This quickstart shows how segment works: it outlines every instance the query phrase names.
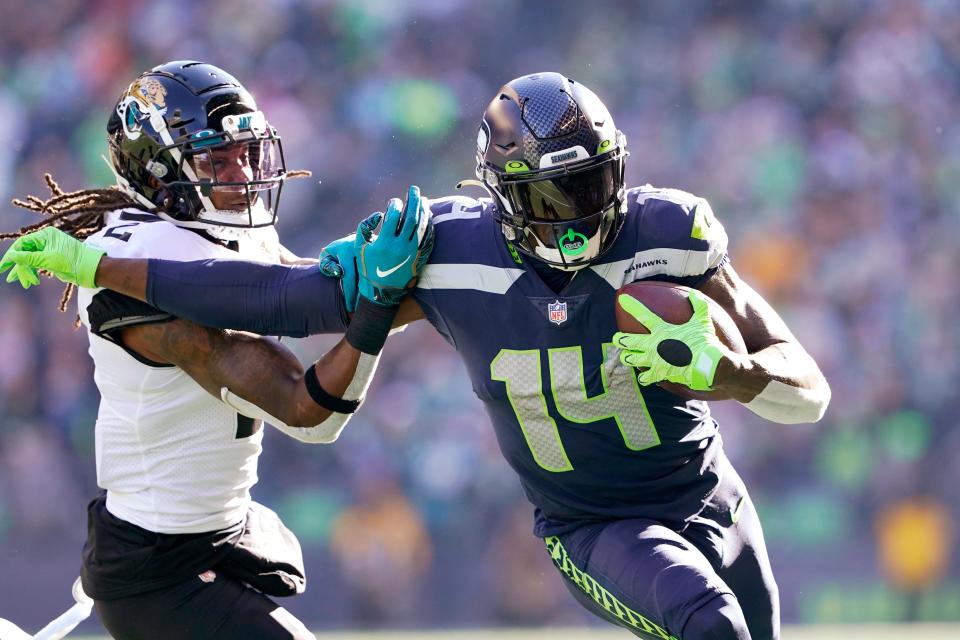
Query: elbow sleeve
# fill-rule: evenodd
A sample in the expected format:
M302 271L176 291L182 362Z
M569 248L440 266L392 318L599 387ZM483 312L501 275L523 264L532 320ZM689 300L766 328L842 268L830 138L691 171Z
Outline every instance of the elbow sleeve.
M313 444L328 444L334 442L339 436L351 415L333 413L325 420L315 426L302 428L289 425L258 406L231 392L227 387L222 387L220 397L223 402L242 415L262 421L276 428L287 435L302 442Z

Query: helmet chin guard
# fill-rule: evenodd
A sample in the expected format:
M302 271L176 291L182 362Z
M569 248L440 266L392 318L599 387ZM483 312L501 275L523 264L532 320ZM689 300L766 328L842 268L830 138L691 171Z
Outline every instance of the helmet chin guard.
M548 244L543 242L533 230L534 225L527 225L524 230L527 235L528 245L533 247L532 256L551 266L562 270L573 271L581 269L587 266L599 256L601 252L602 239L605 234L605 229L598 227L593 236L587 236L574 230L573 226L567 226L563 236L556 237L558 225L551 225L548 231L554 235L554 241Z

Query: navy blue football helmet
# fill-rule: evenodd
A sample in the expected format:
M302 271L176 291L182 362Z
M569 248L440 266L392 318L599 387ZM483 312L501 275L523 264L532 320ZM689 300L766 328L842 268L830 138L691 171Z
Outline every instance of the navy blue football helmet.
M484 112L478 138L476 175L495 201L497 217L505 236L520 252L558 268L572 270L584 267L604 254L611 247L621 228L626 209L624 182L625 137L616 127L608 110L596 95L586 87L557 73L537 73L515 79L503 86Z
M258 228L275 224L286 169L279 135L258 109L254 97L232 76L214 65L191 61L173 61L158 66L142 74L124 91L108 121L109 160L121 187L142 205L179 226L203 229L212 232L226 228Z

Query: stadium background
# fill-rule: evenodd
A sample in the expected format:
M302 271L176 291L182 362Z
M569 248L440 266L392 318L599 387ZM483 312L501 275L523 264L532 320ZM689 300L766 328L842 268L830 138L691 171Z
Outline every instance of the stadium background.
M745 478L760 511L781 592L784 622L960 621L960 570L957 521L960 510L960 432L956 424L960 295L954 276L960 269L960 4L949 0L778 0L771 2L585 2L426 0L153 2L0 0L0 198L43 193L42 174L49 170L66 189L109 182L102 159L106 117L121 89L142 70L169 59L201 59L224 67L248 86L283 137L288 167L312 169L314 177L285 188L279 231L291 248L308 256L415 182L431 195L451 194L458 179L472 176L478 117L501 83L527 72L556 69L592 87L606 102L629 141L628 183L679 187L707 197L730 234L733 263L783 314L833 384L833 401L824 421L811 427L765 423L728 402L714 406L729 453ZM311 584L307 596L284 603L314 628L412 628L594 624L565 591L531 529L531 510L504 461L456 354L425 324L391 340L368 402L335 447L307 447L268 432L255 498L279 511L303 542ZM0 286L0 614L33 629L66 608L84 534L84 506L94 491L93 426L98 399L84 335L55 310L61 287L47 282L39 293ZM0 227L8 231L31 219L5 203ZM317 356L329 339L293 342L303 360Z

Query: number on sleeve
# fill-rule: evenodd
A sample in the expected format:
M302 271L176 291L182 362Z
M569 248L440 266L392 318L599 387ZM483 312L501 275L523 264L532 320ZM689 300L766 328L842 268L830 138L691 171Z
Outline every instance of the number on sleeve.
M135 227L139 223L133 223L129 224L117 225L107 229L104 234L104 237L115 238L126 243L129 240L132 234L131 232L121 232L119 233L115 230L131 227Z

